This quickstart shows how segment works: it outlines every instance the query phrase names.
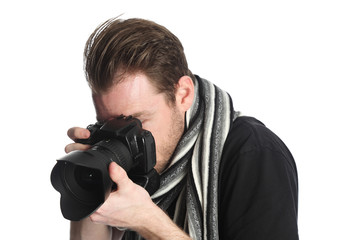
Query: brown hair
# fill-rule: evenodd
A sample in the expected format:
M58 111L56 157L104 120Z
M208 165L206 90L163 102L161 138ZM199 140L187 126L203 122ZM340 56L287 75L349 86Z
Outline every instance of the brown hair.
M175 99L175 87L181 77L187 75L194 79L194 77L188 67L182 44L177 37L164 27L151 21L140 19L133 19L121 20L113 17L101 25L91 34L86 44L84 52L84 68L87 80L92 90L96 92L105 92L115 84L121 81L124 76L132 73L139 72L145 74L156 88L161 92L166 94L172 103ZM115 78L115 73L120 71L121 76Z

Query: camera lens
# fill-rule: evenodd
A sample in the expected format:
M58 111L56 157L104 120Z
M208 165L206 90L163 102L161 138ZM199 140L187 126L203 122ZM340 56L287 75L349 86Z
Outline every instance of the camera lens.
M87 191L92 191L96 188L100 186L101 182L101 174L98 170L86 167L80 166L76 166L74 170L74 172L75 180L80 187Z
M101 198L103 189L102 184L101 173L99 170L83 166L75 165L67 162L64 168L64 181L65 185L73 197L82 202L86 204L91 204L101 201Z

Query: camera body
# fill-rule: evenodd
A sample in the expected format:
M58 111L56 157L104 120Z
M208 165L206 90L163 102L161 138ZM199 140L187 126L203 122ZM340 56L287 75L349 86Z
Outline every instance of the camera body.
M127 147L132 157L132 163L136 167L132 171L137 175L146 174L152 170L156 163L156 157L155 142L153 136L149 131L142 129L141 121L131 116L124 116L123 115L103 123L90 124L87 128L91 134L88 139L77 139L76 142L96 146L103 146L97 143L105 140L106 141L110 139L118 139ZM128 166L122 166L127 172L129 171Z
M63 216L68 220L77 221L82 219L88 216L98 209L104 202L112 191L118 187L111 179L108 172L109 163L115 162L122 167L133 181L146 189L151 196L159 187L160 183L160 177L154 168L156 161L155 141L151 133L143 129L140 120L132 117L119 116L104 123L98 123L92 124L87 127L91 134L89 138L76 140L76 142L91 145L90 149L83 151L74 151L59 159L53 169L51 175L51 182L53 186L61 195L60 205Z

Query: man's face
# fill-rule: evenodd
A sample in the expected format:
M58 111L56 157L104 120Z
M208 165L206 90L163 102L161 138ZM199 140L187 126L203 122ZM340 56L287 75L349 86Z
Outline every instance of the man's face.
M142 122L143 128L149 131L153 134L155 140L156 148L157 163L155 167L159 173L163 171L167 164L184 130L184 113L179 110L176 104L169 103L163 93L158 93L155 87L151 84L146 76L139 73L140 74L129 75L119 83L112 87L108 92L99 94L92 94L98 121L105 121L118 116L123 115L127 116L131 115L137 118Z

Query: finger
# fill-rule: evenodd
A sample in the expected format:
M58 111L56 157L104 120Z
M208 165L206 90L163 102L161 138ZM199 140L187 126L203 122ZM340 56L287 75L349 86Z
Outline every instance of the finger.
M130 180L127 175L126 171L117 164L115 162L111 162L109 166L109 173L110 177L118 186L119 187L124 184L128 181Z
M78 143L70 143L72 144L68 144L65 148L65 152L68 153L69 153L75 150L86 150L90 148L92 146Z
M90 131L88 129L77 127L73 127L68 130L67 134L72 140L79 139L86 139L90 137Z

